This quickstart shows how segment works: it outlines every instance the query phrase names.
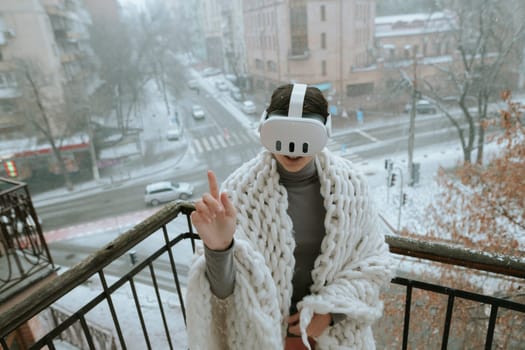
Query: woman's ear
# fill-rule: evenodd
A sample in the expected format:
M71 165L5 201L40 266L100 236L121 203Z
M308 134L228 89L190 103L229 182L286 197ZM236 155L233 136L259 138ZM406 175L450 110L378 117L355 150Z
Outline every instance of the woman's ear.
M258 130L260 134L261 127L263 122L266 120L267 116L267 110L265 109L262 114L260 119L258 129Z
M332 133L332 123L331 114L328 114L327 118L326 119L325 125L327 132L328 136L330 137Z

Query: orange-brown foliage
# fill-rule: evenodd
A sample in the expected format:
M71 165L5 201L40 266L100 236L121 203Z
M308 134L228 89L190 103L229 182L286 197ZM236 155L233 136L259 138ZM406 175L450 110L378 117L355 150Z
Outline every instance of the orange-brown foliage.
M525 129L522 121L524 109L520 104L511 102L511 93L505 90L501 95L509 108L500 112L499 124L496 120L486 126L499 126L501 132L496 140L501 148L497 155L484 167L474 164L460 165L452 176L441 170L437 179L443 191L437 201L428 207L431 228L425 239L462 245L466 247L494 253L518 256L524 256L516 237L525 235ZM411 313L410 348L440 348L440 339L443 329L443 321L446 309L446 300L440 295L414 291L412 303L415 313ZM463 301L455 304L450 337L455 347L469 349L483 348L484 336L488 322L488 316L484 304ZM444 264L434 267L435 283L453 288L485 293L482 280L490 278L488 274L477 273L467 269L458 269ZM499 312L494 342L497 349L510 349L524 341L523 314L508 312ZM404 304L404 294L389 293L385 305L385 314L391 325L383 335L390 338L390 345L399 345L401 341ZM519 282L502 280L494 287L499 297L523 298ZM421 235L415 235L405 230L401 233L421 239Z
M517 237L525 232L525 128L522 122L524 108L518 103L510 102L511 92L505 91L502 96L507 104L508 109L500 111L500 122L501 134L497 137L497 141L501 148L500 152L491 160L487 166L482 167L476 164L464 164L456 169L455 177L447 176L442 170L438 177L438 181L443 190L441 198L429 208L435 226L431 235L436 238L444 236L456 243L475 248L483 247L483 250L501 254L516 255L520 254Z

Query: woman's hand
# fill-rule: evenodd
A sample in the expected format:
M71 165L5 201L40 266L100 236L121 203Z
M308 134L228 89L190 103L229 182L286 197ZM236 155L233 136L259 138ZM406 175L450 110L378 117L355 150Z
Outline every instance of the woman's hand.
M326 329L330 324L332 320L332 314L320 314L314 313L310 323L307 328L306 332L309 337L317 337L321 335ZM288 320L289 327L288 332L295 335L300 336L301 334L299 322L300 313L299 312L290 316Z
M195 203L196 210L191 214L191 219L193 224L196 228L201 239L208 248L214 250L225 250L230 246L232 241L236 223L236 211L228 197L227 193L223 192L219 194L219 190L215 174L210 169L207 173L210 193L205 193L200 200Z

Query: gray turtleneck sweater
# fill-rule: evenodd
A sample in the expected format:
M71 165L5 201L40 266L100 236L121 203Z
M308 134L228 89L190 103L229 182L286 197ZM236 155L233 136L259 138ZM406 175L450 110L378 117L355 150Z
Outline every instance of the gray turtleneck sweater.
M315 260L319 254L322 240L325 234L324 220L326 213L323 203L323 199L320 193L320 183L313 159L299 172L287 172L277 161L280 183L286 188L288 195L288 213L292 219L294 236L296 243L296 247L294 251L295 267L292 281L293 291L290 313L297 313L296 305L302 298L310 293L309 289L313 282L311 274ZM214 251L205 247L206 269L206 274L210 284L212 292L219 298L225 298L234 292L235 266L233 258L233 241L231 246L223 251ZM337 315L333 321L339 320L342 315Z

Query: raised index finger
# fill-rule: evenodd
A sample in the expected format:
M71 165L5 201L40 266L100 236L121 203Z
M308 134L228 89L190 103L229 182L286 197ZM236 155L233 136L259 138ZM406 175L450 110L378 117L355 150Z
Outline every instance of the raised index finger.
M208 174L208 181L209 185L210 193L214 198L218 200L219 198L219 190L216 177L213 171L209 170L207 174Z

